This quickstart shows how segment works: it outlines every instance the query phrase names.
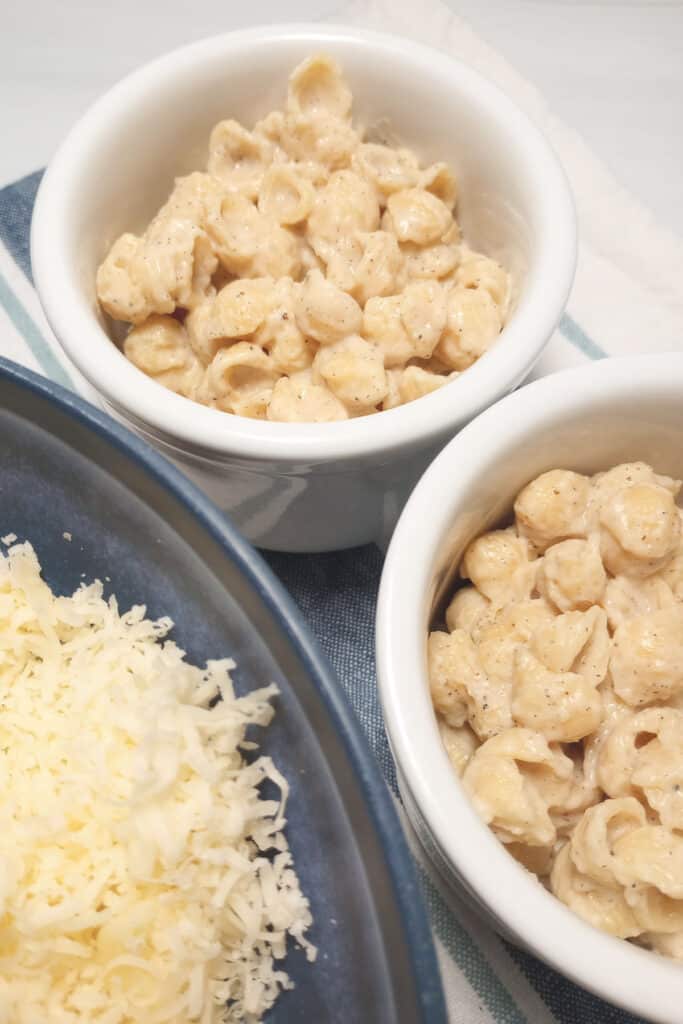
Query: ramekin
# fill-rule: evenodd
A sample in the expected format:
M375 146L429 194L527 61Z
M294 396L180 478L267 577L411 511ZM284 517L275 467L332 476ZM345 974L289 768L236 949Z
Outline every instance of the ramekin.
M681 1021L682 965L591 928L551 894L509 855L472 808L441 744L429 692L426 655L428 627L452 571L470 540L510 516L514 497L527 482L550 468L565 468L590 474L626 461L646 460L659 472L683 479L683 356L679 353L608 360L538 380L510 395L469 424L444 449L419 481L399 520L388 551L379 592L377 619L378 678L385 722L406 807L426 851L447 888L477 908L496 929L584 987L635 1014L665 1024Z
M283 25L230 33L176 50L131 74L98 100L73 128L50 164L37 197L30 250L36 284L47 318L70 359L100 395L104 406L172 459L200 484L256 545L284 550L311 551L347 547L388 536L414 482L433 456L462 425L526 377L560 319L573 280L576 252L575 214L566 178L549 146L529 119L501 92L463 64L406 39L339 26ZM499 259L512 270L517 286L516 307L497 344L457 381L417 402L369 417L322 425L263 422L224 414L175 395L138 371L112 342L95 296L95 270L114 239L125 230L141 231L168 194L176 176L204 166L209 129L221 118L234 117L248 124L283 102L287 76L299 60L315 51L327 51L343 65L354 94L356 116L366 124L381 120L424 160L443 159L453 164L460 182L459 218L470 244Z

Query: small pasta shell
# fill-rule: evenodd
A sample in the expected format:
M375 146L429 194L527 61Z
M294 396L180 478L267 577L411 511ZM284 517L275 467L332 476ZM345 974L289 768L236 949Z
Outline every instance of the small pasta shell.
M362 335L378 347L383 354L385 367L390 368L403 367L407 361L416 355L413 343L403 324L401 316L401 296L390 296L386 297L373 297L368 300L363 311Z
M355 268L355 280L351 290L361 305L365 305L370 298L389 295L395 292L397 280L401 269L402 259L400 250L394 236L386 232L377 231L358 235L362 245L362 255Z
M296 315L298 324L305 335L313 338L322 344L330 344L340 340L348 335L359 333L362 321L362 312L356 301L350 296L325 279L320 271L312 270L307 276L296 298Z
M134 272L144 291L151 311L158 313L172 313L178 305L188 310L204 300L210 287L212 275L217 265L217 259L210 240L203 230L190 219L172 217L167 219L156 218L149 227L135 259Z
M238 342L218 351L207 371L209 386L222 408L239 414L260 418L264 417L274 384L279 375L267 354L256 345L248 342Z
M386 369L388 389L387 394L382 403L382 410L385 411L399 406L403 403L400 392L400 378L403 371L400 369Z
M175 180L174 187L169 197L154 219L167 220L171 217L189 219L204 228L217 209L226 192L224 184L212 175L202 172L194 172Z
M314 187L306 178L299 174L295 166L290 164L280 164L271 166L265 173L259 189L258 202L258 210L278 223L284 225L295 225L306 219L312 207L315 195Z
M236 120L223 120L215 126L210 136L208 168L209 173L222 181L226 186L243 192L250 198L255 198L263 174L271 159L271 148L264 138L248 131Z
M248 277L271 277L277 279L285 277L297 278L301 267L301 255L300 238L287 228L280 225L269 217L261 216L256 250L249 264Z
M124 342L123 349L127 358L146 374L154 377L167 371L183 367L187 361L189 349L186 334L182 325L170 315L153 315L143 323L131 329Z
M576 867L571 857L569 843L560 850L555 859L550 876L551 891L577 914L595 927L622 938L637 936L643 929L624 897L624 891L612 885L606 886L581 874Z
M290 159L308 163L314 168L322 166L329 172L348 168L353 154L360 141L359 135L348 121L332 117L313 117L290 113L285 118L281 142L284 151Z
M384 366L382 355L377 348L358 336L350 336L335 344L321 348L315 357L313 365L314 377L319 376L326 385L344 404L351 412L357 409L366 410L376 406L384 399L388 391L388 382Z
M448 381L447 377L427 371L417 366L408 366L402 371L399 382L399 391L402 403L410 402L431 393L445 385Z
M428 245L439 241L453 224L452 213L442 201L430 192L419 188L410 188L394 193L387 201L387 215L394 233L400 242L412 242L419 245Z
M445 162L436 162L421 172L418 185L438 198L451 210L455 207L458 193L456 179L450 167Z
M371 185L352 171L340 171L331 175L328 184L317 193L307 224L307 238L318 255L326 261L334 249L342 244L356 232L374 232L378 229L380 216L377 197Z
M351 161L353 170L362 177L372 182L379 191L385 196L417 185L420 173L417 159L411 151L374 143L363 143L355 150Z
M222 336L228 338L244 337L256 331L264 321L269 311L269 297L272 293L274 282L269 278L257 278L232 281L217 294L214 303L214 321Z
M489 293L485 290L461 288L454 288L449 295L446 327L435 350L435 355L448 366L456 370L464 370L474 363L494 342L500 334L501 326L500 313Z
M96 285L98 300L106 312L115 319L133 323L142 322L150 312L144 292L132 269L135 258L141 245L141 239L129 232L118 238L97 270Z
M280 379L275 384L267 412L267 418L274 421L293 422L328 422L348 419L349 415L344 405L326 386L314 382L310 371L306 370Z
M339 65L327 55L318 54L305 60L295 68L289 78L287 108L290 112L307 117L344 119L350 115L352 103L352 94L342 75Z
M244 275L249 269L262 239L262 219L254 204L243 195L233 193L225 196L207 225L207 231L222 265L230 274Z
M170 390L189 398L194 398L204 370L190 347L184 327L174 317L153 315L143 323L132 328L124 342L123 350L127 358L143 372Z
M228 341L216 327L214 317L214 304L212 299L207 301L195 307L187 316L184 324L190 345L198 358L207 367L218 350Z
M438 243L431 246L416 246L411 244L403 245L402 250L404 258L403 277L406 281L429 278L439 279L444 278L454 270L459 260L459 250L457 246Z
M462 259L456 271L455 278L456 285L469 289L480 289L488 292L500 311L501 320L504 324L509 309L511 294L511 281L509 273L496 261L486 256L474 253L470 253Z
M621 574L639 576L647 576L661 568L671 559L679 546L681 538L681 522L678 509L670 490L657 484L637 483L626 487L609 498L602 506L599 516L601 532L601 554L606 567L613 575Z
M614 853L614 845L622 836L639 829L646 823L646 816L642 804L632 796L605 800L586 810L572 835L570 843L570 850L573 862L581 873L606 885L615 885L615 870L618 866Z
M416 356L427 359L431 356L446 325L447 315L446 293L436 281L425 280L412 283L405 288L401 296L401 319L413 343Z

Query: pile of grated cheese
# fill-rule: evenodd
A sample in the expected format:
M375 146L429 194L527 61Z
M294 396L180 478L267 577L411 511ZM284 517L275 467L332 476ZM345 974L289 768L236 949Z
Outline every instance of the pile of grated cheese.
M204 671L187 663L181 650L166 638L172 621L146 619L144 606L120 614L114 597L105 600L100 582L82 587L70 597L56 597L42 579L37 558L30 544L15 544L0 560L0 1023L5 1024L210 1024L258 1021L291 980L275 965L285 954L289 934L315 959L304 934L312 922L308 902L301 892L283 830L287 783L266 756L245 764L245 728L250 724L266 725L272 716L273 685L237 698L232 689L229 660L209 662ZM262 800L258 785L267 777L279 786L280 800Z

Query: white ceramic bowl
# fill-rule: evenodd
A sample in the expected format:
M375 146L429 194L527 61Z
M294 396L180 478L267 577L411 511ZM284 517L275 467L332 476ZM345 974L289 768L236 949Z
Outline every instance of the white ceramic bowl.
M592 473L625 461L646 460L659 472L683 479L683 354L673 354L608 360L539 380L509 396L477 418L446 446L418 483L396 527L387 556L380 589L377 619L378 674L385 721L407 809L427 852L448 887L478 907L499 930L583 986L634 1013L667 1024L681 1021L682 966L593 929L552 896L506 852L470 805L442 747L429 694L426 660L426 638L432 613L453 567L471 539L507 518L518 491L535 476L554 467Z
M504 95L462 64L404 39L347 28L314 25L260 28L221 36L173 52L127 77L96 102L76 125L52 161L39 192L33 221L31 254L37 288L48 319L69 357L101 396L107 408L168 455L202 486L254 543L271 548L306 551L343 548L388 535L414 482L439 448L469 419L518 384L533 366L561 316L573 278L576 246L574 210L563 171L537 129ZM113 240L125 230L142 230L170 191L174 177L204 166L210 128L229 115L249 124L283 102L287 76L300 59L322 49L340 61L353 89L356 115L366 124L385 117L400 140L415 148L423 160L444 159L454 165L460 184L459 218L471 245L498 258L512 270L517 284L517 305L499 343L458 381L418 402L370 417L325 425L272 423L225 415L174 395L136 370L110 340L95 297L95 270Z

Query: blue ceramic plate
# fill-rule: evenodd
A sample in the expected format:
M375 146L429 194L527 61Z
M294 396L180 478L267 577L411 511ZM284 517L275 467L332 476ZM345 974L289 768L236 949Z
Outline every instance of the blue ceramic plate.
M71 593L83 579L104 579L123 607L144 602L151 616L170 615L176 623L174 637L195 663L230 654L237 661L236 686L241 691L275 679L281 690L275 719L263 736L263 750L271 755L291 783L288 834L302 886L310 900L315 923L311 936L320 953L312 966L294 949L285 964L297 987L282 995L267 1019L271 1022L370 1024L442 1024L446 1017L431 937L414 870L389 793L338 683L290 598L257 553L198 489L142 442L72 393L0 358L0 536L13 532L34 545L48 582L55 592Z

